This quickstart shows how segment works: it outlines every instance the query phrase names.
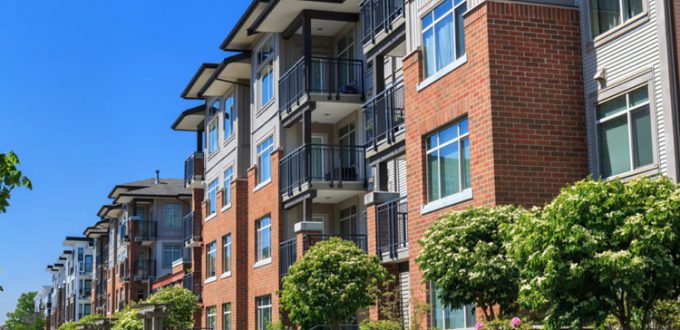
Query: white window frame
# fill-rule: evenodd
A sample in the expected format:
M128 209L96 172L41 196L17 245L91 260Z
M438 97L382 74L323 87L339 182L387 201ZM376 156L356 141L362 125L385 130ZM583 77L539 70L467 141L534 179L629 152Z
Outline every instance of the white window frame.
M173 263L173 262L183 257L183 249L181 245L182 244L174 243L164 243L162 249L162 267L165 268L171 268ZM168 264L167 262L166 264L166 253L169 252L173 254L178 251L179 257L177 258L172 257ZM173 248L177 248L176 250Z
M231 207L232 203L232 199L231 184L234 180L234 170L233 165L229 165L223 173L224 178L223 179L223 199L222 197L223 202L222 211L223 211Z
M224 109L223 114L224 118L223 137L225 143L231 139L234 135L234 122L236 111L236 100L235 93L231 92L225 99L224 104ZM227 134L227 128L229 128L229 134Z
M457 124L467 120L468 130L465 134L460 134L453 139L443 143L439 142L437 146L429 149L427 149L427 141L426 144L426 151L425 155L426 161L426 183L427 201L430 203L445 199L472 188L470 187L464 187L463 166L463 141L467 139L469 142L469 121L467 117L464 117L442 127L426 137L426 141L432 136L436 135L445 130ZM442 190L441 183L442 185L441 165L439 169L440 172L438 176L439 178L438 185L439 197L436 199L431 199L430 193L430 175L431 175L427 161L428 156L454 143L458 143L459 161L458 171L459 187L458 192L447 196L442 196Z
M232 314L231 309L231 303L226 303L222 304L222 306L223 311L222 318L222 330L231 330L232 318L231 319ZM227 322L226 321L228 318L229 322ZM227 323L230 325L228 326L227 327Z
M467 61L467 47L464 48L465 54L457 54L456 35L457 23L456 14L456 10L462 6L467 6L467 0L463 0L457 4L455 0L451 0L452 4L452 8L443 14L438 18L433 17L435 10L447 0L440 1L418 19L418 25L420 33L419 35L422 52L422 60L423 80L418 89L422 88L437 80L465 62ZM452 23L453 29L451 45L453 61L437 70L437 62L434 66L436 70L428 75L427 69L426 48L424 35L428 30L433 30L435 61L438 48L436 35L434 31L436 24L450 15L452 16ZM427 15L432 15L432 21L428 26L423 26L423 20ZM463 30L463 37L465 37L465 33Z
M258 185L263 185L271 181L271 177L273 166L271 157L271 153L274 151L274 140L273 135L270 135L258 142L256 150L257 154L256 160L257 168L257 175ZM266 178L262 177L263 161L264 156L267 156L269 159L269 176ZM270 140L270 144L266 147L263 147L261 151L259 146L262 146Z
M606 38L620 30L631 23L638 20L642 17L647 16L649 8L648 0L641 0L642 7L642 11L638 14L627 19L625 19L624 14L624 0L618 0L619 4L619 15L620 23L606 31L600 33L595 36L595 28L593 24L593 20L594 16L592 5L593 0L589 0L585 2L587 17L587 24L589 28L589 36L592 41L599 41Z
M271 295L256 297L256 330L266 330L271 323L272 311L272 300ZM268 309L269 320L264 320L264 311Z
M207 197L208 205L208 210L207 210L209 215L206 219L206 221L211 219L211 217L215 215L217 212L217 199L216 195L219 185L217 177L216 179L212 180L208 185L208 192L206 196Z
M163 206L163 226L167 228L176 229L182 229L182 205L179 203L165 203ZM177 219L168 219L169 212L168 208L170 207L176 208L177 214Z
M258 49L255 60L256 68L257 94L257 99L258 109L262 109L268 106L275 98L275 94L274 67L273 62L275 55L275 41L273 37L270 37L264 41ZM263 99L264 95L263 93L264 89L264 77L269 76L271 77L271 94L269 99L265 100ZM265 57L263 52L266 48L270 48L269 54Z
M217 314L217 307L213 305L206 308L206 328L214 330L217 324L217 318L216 320ZM212 323L211 321L212 318Z
M217 254L216 250L217 244L216 246L216 241L212 241L206 245L206 282L208 282L215 279L217 274L216 269L216 265L217 259L216 261ZM212 264L210 261L212 255Z
M256 221L256 265L262 264L266 263L271 262L272 254L271 226L271 216L266 216L261 218ZM264 251L263 240L265 236L269 236L269 255L267 256L264 255ZM262 222L267 220L268 224L262 226Z
M209 107L208 112L210 118L207 124L206 128L207 148L207 152L209 156L217 153L219 149L219 118L218 118L220 102L217 100ZM215 137L211 136L214 128L214 136ZM217 105L217 107L214 106Z
M232 240L231 233L230 233L222 237L222 277L227 277L231 275L232 263Z
M442 305L438 306L440 309L435 309L430 316L433 327L435 326L435 313L441 313L440 317L445 323L447 319L446 316L446 308L453 309L449 307L445 307L442 302ZM468 312L469 308L477 308L473 305L464 305L463 308L463 325L467 324L467 320ZM430 283L430 300L437 298L433 296L436 295L436 288L434 287L434 283ZM471 327L467 327L465 326L461 328L447 328L445 327L441 330L470 330L475 329L474 325ZM432 300L429 305L434 306L435 304Z

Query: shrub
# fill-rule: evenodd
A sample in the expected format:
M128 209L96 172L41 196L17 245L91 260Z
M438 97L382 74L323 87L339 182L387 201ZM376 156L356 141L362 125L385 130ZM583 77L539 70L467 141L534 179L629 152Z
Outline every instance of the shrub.
M137 315L138 311L134 309L127 305L125 308L117 312L113 316L116 320L111 330L143 330L143 322L139 319Z
M58 329L59 330L76 330L76 323L74 322L65 322L67 323L63 323Z
M178 330L192 328L194 323L194 313L198 310L197 297L190 291L180 287L170 286L161 289L150 297L143 303L150 304L162 304L166 305L167 311L169 316L164 322L165 329Z
M359 330L401 330L402 326L399 322L391 320L380 320L376 321L374 320L365 322L360 325Z

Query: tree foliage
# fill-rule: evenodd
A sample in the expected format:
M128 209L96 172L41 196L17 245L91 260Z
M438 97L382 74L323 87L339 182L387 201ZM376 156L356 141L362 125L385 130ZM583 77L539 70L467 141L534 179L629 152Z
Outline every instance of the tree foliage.
M161 289L144 302L147 304L162 304L166 305L169 316L164 322L165 328L173 330L179 330L192 328L194 323L194 313L199 309L197 298L191 291L180 287L170 286Z
M112 330L143 330L143 323L137 316L138 312L137 310L130 307L131 306L127 306L114 314L113 318L117 319L112 327Z
M76 321L76 325L82 325L90 327L95 326L95 321L100 320L105 318L105 316L101 314L91 314L81 318L77 323Z
M281 292L281 308L289 312L289 318L293 323L306 328L320 324L338 325L354 315L358 309L367 307L375 303L380 294L380 287L388 278L388 273L375 256L369 256L352 242L332 237L331 240L319 242L312 247L289 269L289 273L283 280L283 288Z
M561 194L534 216L522 217L516 226L512 227L509 249L522 267L522 282L519 299L525 306L546 312L545 322L549 327L568 326L574 328L591 323L601 324L610 313L617 318L623 329L631 329L638 318L641 330L646 328L654 305L660 300L678 297L680 286L680 191L668 178L642 178L627 182L584 180L563 189Z
M483 310L486 319L494 319L498 316L502 316L504 311L514 309L519 289L519 270L514 260L507 255L504 245L503 228L516 222L526 211L520 208L509 206L471 208L460 211L455 211L438 219L427 231L420 243L424 249L416 259L423 273L424 279L436 285L442 302L451 306L460 306L474 304ZM492 306L500 306L500 315L496 315Z
M11 151L7 153L0 153L0 213L4 213L9 205L9 200L12 190L23 186L31 190L32 186L31 181L25 176L22 173L17 167L20 163L20 162L16 154Z
M38 292L29 292L21 294L18 300L14 311L7 313L7 320L5 321L5 325L8 329L17 330L42 330L45 326L45 320L43 315L35 313L35 304L34 300Z
M75 330L77 329L76 324L75 322L66 322L59 326L58 330Z

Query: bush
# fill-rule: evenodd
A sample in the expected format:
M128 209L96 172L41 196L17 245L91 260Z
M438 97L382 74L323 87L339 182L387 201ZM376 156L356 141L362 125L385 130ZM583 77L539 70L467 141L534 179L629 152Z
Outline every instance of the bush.
M484 323L482 322L477 324L481 326L480 329L485 330L528 330L532 329L532 324L523 322L519 318L515 317L511 319L498 319Z
M111 330L143 330L143 322L139 319L137 315L138 311L134 309L127 305L125 308L115 313L113 317L117 319L116 320Z
M94 326L95 326L95 322L96 320L105 319L104 315L100 314L92 314L81 318L76 324L77 325L84 325L89 327Z
M74 322L65 322L67 323L63 323L58 329L59 330L76 330L76 323Z
M390 320L379 320L377 321L373 320L365 322L360 325L359 330L402 330L402 326L399 322Z
M180 287L171 286L160 289L143 303L147 304L165 304L169 315L164 322L165 329L178 330L192 328L194 324L194 313L198 310L197 297L190 291Z

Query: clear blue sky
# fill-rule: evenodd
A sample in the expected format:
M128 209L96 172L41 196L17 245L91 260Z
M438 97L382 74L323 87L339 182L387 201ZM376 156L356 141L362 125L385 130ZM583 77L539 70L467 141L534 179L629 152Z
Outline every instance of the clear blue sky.
M4 0L0 5L0 152L14 150L23 162L21 168L34 184L33 191L17 191L11 198L9 212L0 215L0 283L6 290L0 293L0 324L4 322L5 314L12 310L20 293L38 289L51 280L44 266L54 262L62 249L64 236L82 234L83 229L97 220L96 213L101 205L107 202L106 196L114 184L152 176L157 168L164 177L181 177L183 169L183 160L196 145L193 134L172 131L169 126L181 111L198 103L184 100L178 97L201 62L217 62L228 55L219 49L219 45L247 6L250 0L111 0L103 1L81 0Z

